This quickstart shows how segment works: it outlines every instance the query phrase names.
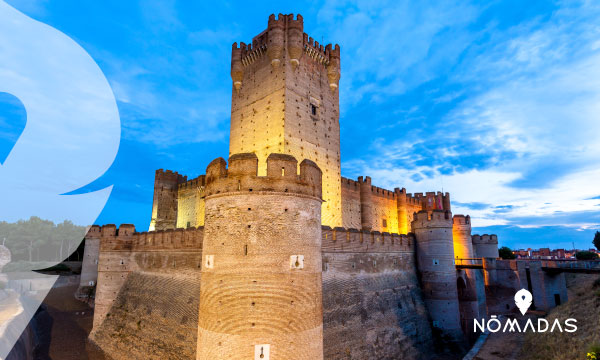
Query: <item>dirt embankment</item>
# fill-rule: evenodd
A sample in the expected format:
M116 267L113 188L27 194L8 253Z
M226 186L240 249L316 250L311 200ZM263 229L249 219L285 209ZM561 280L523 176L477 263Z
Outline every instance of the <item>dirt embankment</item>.
M552 324L556 318L562 323L568 318L573 318L577 320L577 332L560 332L530 333L525 336L520 358L524 360L565 360L586 359L586 354L593 345L600 345L600 275L594 274L567 274L567 285L569 292L569 301L551 311L546 318Z

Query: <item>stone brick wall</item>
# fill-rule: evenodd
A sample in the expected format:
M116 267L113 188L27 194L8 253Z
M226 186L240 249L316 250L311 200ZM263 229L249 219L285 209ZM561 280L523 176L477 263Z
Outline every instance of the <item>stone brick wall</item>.
M205 176L201 174L201 176L186 182L179 184L178 191L177 224L177 228L199 227L204 225L204 202Z
M94 331L100 326L109 312L120 290L127 280L129 273L144 271L166 273L197 273L201 264L201 256L203 232L202 228L195 228L150 232L136 233L133 225L121 225L117 231L116 225L106 225L101 228L100 237L100 249L97 268L98 272L94 317Z
M200 282L199 274L192 276L174 273L140 272L132 272L120 288L113 305L102 324L94 328L93 341L111 359L117 360L126 359L152 360L175 359L187 360L195 358L196 347Z
M305 160L300 164L300 175L296 175L297 161L289 155L271 154L267 159L267 176L257 176L257 157L253 154L238 154L230 157L228 170L220 159L211 163L207 169L206 210L198 334L197 359L247 359L263 351L275 359L322 359L323 349L321 254L321 172L313 162Z
M360 189L359 184L357 181L341 177L341 186L342 208L342 226L345 228L361 229L361 212Z
M414 254L414 238L410 236L346 229L323 227L323 283L324 359L423 359L423 354L430 353L433 345L431 328L417 279Z
M472 235L472 242L475 255L480 258L499 258L498 245L498 240L496 235L491 235L485 234L483 235Z
M322 220L325 225L342 226L340 169L339 102L337 83L339 76L339 47L323 47L303 33L303 21L301 16L285 15L280 14L278 18L271 16L266 30L254 37L251 44L234 44L232 51L232 107L230 141L230 154L252 152L259 156L259 175L266 175L265 160L270 153L281 153L291 155L299 159L308 159L316 163L323 171L323 189Z

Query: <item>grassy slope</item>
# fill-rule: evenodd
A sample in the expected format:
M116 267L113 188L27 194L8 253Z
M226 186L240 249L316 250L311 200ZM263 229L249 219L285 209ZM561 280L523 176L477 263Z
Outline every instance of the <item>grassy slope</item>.
M520 358L526 360L533 360L538 359L551 360L586 359L586 353L593 344L600 344L600 275L594 274L566 274L569 293L569 301L551 311L546 318L551 325L557 317L563 325L566 318L576 318L578 330L573 333L561 332L527 333Z

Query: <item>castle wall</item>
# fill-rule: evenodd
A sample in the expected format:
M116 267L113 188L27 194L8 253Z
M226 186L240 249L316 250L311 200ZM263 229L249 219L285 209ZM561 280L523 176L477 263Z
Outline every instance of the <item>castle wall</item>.
M514 303L514 294L521 289L526 289L531 292L533 297L532 310L548 311L557 305L555 295L559 296L561 304L568 300L565 278L563 273L543 271L541 261L507 260L488 259L484 260L484 270L494 269L495 276L491 279L486 278L487 305L489 314L504 314L519 313Z
M414 254L414 237L374 232L359 232L359 230L323 227L322 235L323 253L323 306L324 328L324 358L329 359L415 359L422 358L422 354L431 352L432 334L427 313L417 279Z
M296 175L297 163L290 155L272 154L267 158L267 177L257 176L257 157L253 154L238 154L230 157L228 170L222 158L214 161L207 167L206 209L203 263L201 280L197 359L226 359L259 358L260 353L267 358L323 359L323 347L321 235L321 171L312 161L304 160L300 165L300 175Z
M371 187L372 197L371 196L373 216L372 216L373 222L371 228L374 231L398 233L398 214L397 201L394 192L373 186Z
M559 273L553 274L551 273L543 272L544 276L544 285L546 292L546 303L549 309L564 303L568 300L568 295L566 285L565 273Z
M98 328L94 327L93 342L111 359L152 360L175 359L187 360L195 358L196 348L200 281L199 270L195 277L171 272L135 272L129 274L119 291L110 310L110 314Z
M205 176L202 175L197 178L179 184L178 191L177 224L177 228L199 227L204 225L204 196Z
M193 228L143 233L136 233L133 225L121 225L117 232L116 225L106 225L101 228L100 251L98 261L98 279L97 284L94 317L94 332L101 325L113 306L114 301L125 283L130 273L135 272L148 272L197 273L201 264L201 253L203 233L203 228L197 229Z

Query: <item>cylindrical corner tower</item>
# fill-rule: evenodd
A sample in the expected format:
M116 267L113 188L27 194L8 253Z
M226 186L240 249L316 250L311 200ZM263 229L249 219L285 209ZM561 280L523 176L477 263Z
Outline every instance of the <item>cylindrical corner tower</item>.
M257 176L258 160L256 154L235 154L230 157L228 170L223 159L217 159L208 166L206 173L206 202L198 334L197 359L323 359L322 271L321 246L321 170L310 160L301 161L299 176L296 158L288 155L272 154L267 158L267 176Z
M430 216L427 211L423 210L417 213L412 223L412 229L416 237L416 255L418 269L420 273L424 298L433 322L433 326L440 329L455 340L463 340L459 314L459 306L457 288L457 279L454 258L452 231L453 226L452 217L450 211L433 210Z
M461 326L465 334L472 340L479 334L474 331L473 319L479 319L481 313L485 314L485 289L483 285L483 277L479 270L466 268L459 271L457 279L457 287L460 310L460 314ZM453 216L453 232L454 252L455 258L460 264L469 265L474 264L476 260L471 260L475 258L471 238L471 221L470 216L458 215Z
M463 259L467 259L476 258L475 254L473 250L473 246L471 236L471 225L470 216L458 215L453 216L453 228L452 228L454 248L454 254L455 258Z
M374 224L373 211L372 189L371 182L371 178L368 176L363 179L362 175L358 179L360 190L361 216L361 225L362 229L367 230L371 230Z
M494 258L494 259L499 257L498 242L496 235L491 235L485 234L480 236L478 235L472 235L472 245L474 249L476 256L482 258Z
M407 234L409 231L408 213L407 206L407 194L405 188L400 189L396 187L395 191L397 198L398 218L399 234Z

